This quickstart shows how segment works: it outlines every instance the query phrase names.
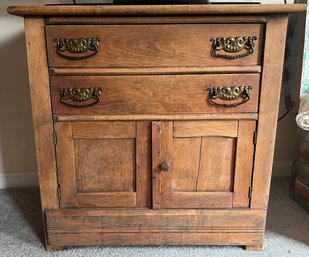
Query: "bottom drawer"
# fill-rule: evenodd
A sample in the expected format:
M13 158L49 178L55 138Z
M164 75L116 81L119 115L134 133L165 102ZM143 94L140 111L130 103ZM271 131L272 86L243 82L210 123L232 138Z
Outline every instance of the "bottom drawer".
M257 112L258 108L258 103L260 79L259 74L209 74L207 75L164 75L124 76L52 76L50 79L51 85L52 105L54 114L90 114L113 115L144 114L183 114L216 113L232 113Z

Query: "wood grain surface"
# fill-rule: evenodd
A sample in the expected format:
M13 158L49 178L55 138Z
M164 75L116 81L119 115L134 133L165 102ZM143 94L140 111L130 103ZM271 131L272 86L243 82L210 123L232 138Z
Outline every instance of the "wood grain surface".
M81 231L92 230L104 232L137 231L178 231L176 230L189 231L200 230L200 232L207 231L224 231L228 232L237 231L251 231L261 232L263 229L266 210L251 210L247 209L233 210L206 210L164 209L160 210L142 209L100 209L96 210L70 209L64 210L46 210L47 224L48 228L56 232L67 232L73 227L77 230Z
M82 246L105 245L241 245L239 246L250 245L248 248L249 251L256 250L261 250L261 246L264 238L264 234L260 232L254 232L250 233L242 232L229 232L231 233L223 232L207 232L209 233L191 232L188 233L184 232L171 233L165 232L161 233L155 232L147 233L139 232L117 233L107 233L95 232L79 233L74 231L67 233L55 233L49 232L48 235L49 243L58 246L68 245L69 246L77 246L84 245Z
M138 121L169 120L175 121L180 120L237 120L258 120L258 113L214 113L212 114L192 114L160 115L103 115L54 115L53 118L56 121L114 121Z
M60 202L62 207L144 207L149 204L149 195L147 188L149 181L149 126L145 122L138 123L138 130L136 122L59 122L56 123L57 143L57 150L56 148L57 159L59 186L61 190Z
M114 16L78 17L71 16L63 17L45 17L45 25L88 25L121 24L179 24L202 23L255 23L266 23L268 18L264 15L254 15L246 16L242 15L210 16L201 15L179 16L167 16L157 15L155 16L136 16L132 17L128 16Z
M53 25L46 26L46 34L48 58L50 67L62 67L99 68L112 68L165 67L194 67L244 65L259 65L262 60L261 51L263 40L264 24L183 24L179 25L171 24L164 24L162 25L154 24L152 25ZM246 57L234 59L229 59L214 57L212 53L212 38L225 37L244 37L246 36L255 36L256 38L253 54ZM100 42L98 54L90 58L81 60L71 60L58 55L55 40L58 38L100 38ZM229 53L225 51L220 51L220 53L231 55L236 55L245 53L249 50L245 50L235 53ZM83 56L90 53L80 54L72 54L67 51L61 53L72 56Z
M214 113L242 113L257 112L258 106L260 76L257 74L222 74L218 75L214 74L206 75L186 75L182 76L178 75L120 76L54 76L50 77L52 99L53 113L57 115L71 114L114 115L147 114L191 114ZM227 87L229 86L252 86L250 100L245 104L235 107L227 108L212 104L209 100L209 93L208 88L217 87ZM61 103L58 89L63 88L89 88L92 87L101 87L102 93L99 103L93 106L84 108L72 108ZM222 104L227 103L241 102L244 99L240 99L228 101L221 101ZM221 102L218 98L217 102Z
M249 197L248 193L251 182L253 153L254 149L253 136L256 122L248 121L241 122L235 121L176 121L174 122L157 122L153 123L153 128L152 139L154 142L153 154L152 158L153 162L153 174L154 178L153 191L155 206L158 208L216 208L249 207ZM170 170L166 171L162 170L161 165L166 162L170 164Z
M283 4L273 4L269 5L263 4L259 5L253 4L226 4L224 5L121 5L105 5L79 6L69 5L33 6L14 6L8 7L8 11L10 14L22 16L83 16L88 15L93 16L132 15L142 16L153 15L220 15L241 14L239 15L248 14L278 14L296 12L306 12L306 4L291 4L287 5Z
M44 33L44 19L36 17L38 18L25 18L25 28L27 52L28 63L29 67L28 69L31 98L33 120L35 141L38 170L38 175L40 186L41 203L43 210L47 208L49 209L58 208L59 204L57 196L57 178L56 161L53 136L53 125L52 118L50 89L47 65L47 56L45 51L41 51L46 45Z
M257 141L255 156L254 167L251 207L254 208L267 208L269 196L269 192L272 170L277 124L281 88L284 56L288 18L288 16L277 16L269 18L269 22L267 26L265 42L264 66L264 70L262 78L261 95L259 115Z

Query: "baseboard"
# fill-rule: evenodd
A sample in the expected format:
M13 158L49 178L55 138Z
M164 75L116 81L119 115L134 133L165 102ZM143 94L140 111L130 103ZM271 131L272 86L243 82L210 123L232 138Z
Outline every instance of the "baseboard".
M38 185L38 181L37 172L33 171L29 171L31 172L6 172L0 173L0 189L16 188L33 187L37 187Z
M291 176L292 168L293 163L291 162L275 162L273 165L272 177L289 177Z

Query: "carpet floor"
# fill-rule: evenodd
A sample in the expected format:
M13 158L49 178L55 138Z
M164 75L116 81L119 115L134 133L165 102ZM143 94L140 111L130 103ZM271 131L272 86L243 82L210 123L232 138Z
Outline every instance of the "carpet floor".
M309 215L292 200L288 197L288 179L282 178L275 178L272 183L271 190L271 194L269 207L264 248L263 252L248 252L240 247L231 247L227 246L223 247L214 246L210 247L193 246L177 247L173 246L161 247L152 246L146 247L121 247L117 246L101 247L82 247L66 248L65 250L57 252L46 252L43 243L42 222L40 214L39 194L37 190L33 189L0 190L0 257L90 257L125 257L129 256L138 257L150 256L151 257L209 257L229 257L256 256L279 257L291 256L300 257L309 257Z

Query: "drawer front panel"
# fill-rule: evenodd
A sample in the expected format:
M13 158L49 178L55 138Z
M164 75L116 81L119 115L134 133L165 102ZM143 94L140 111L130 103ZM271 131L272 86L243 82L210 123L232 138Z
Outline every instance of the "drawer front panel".
M53 114L59 115L80 114L90 115L94 114L107 115L152 114L171 114L228 113L242 113L257 112L258 108L258 104L260 77L258 74L209 74L207 75L174 75L144 76L99 76L95 77L79 76L53 76L50 78L51 84L52 104Z
M162 25L53 25L46 26L47 48L50 67L102 67L109 68L125 67L129 68L148 67L195 67L218 66L249 65L260 65L262 60L261 51L264 39L263 38L264 24L182 24L176 25L164 24Z

